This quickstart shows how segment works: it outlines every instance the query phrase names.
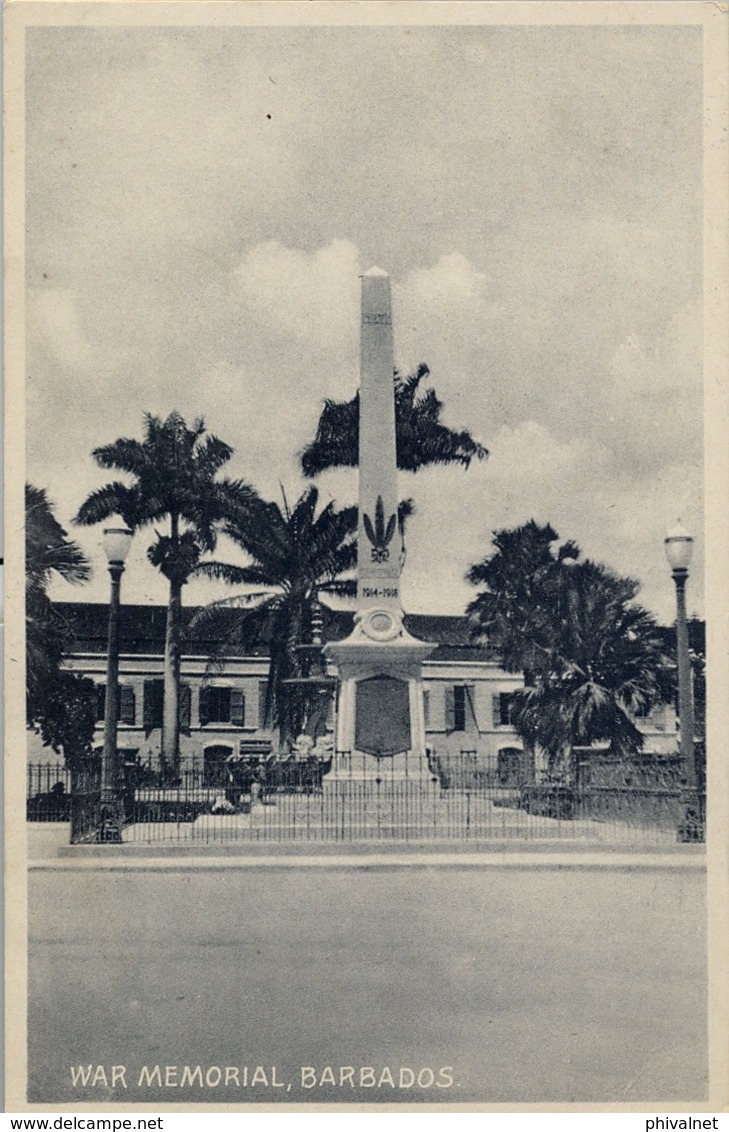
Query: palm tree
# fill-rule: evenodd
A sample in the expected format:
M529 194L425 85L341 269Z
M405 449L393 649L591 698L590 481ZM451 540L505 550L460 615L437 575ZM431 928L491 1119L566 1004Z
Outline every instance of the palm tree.
M573 746L589 746L596 741L609 741L611 750L622 758L642 750L643 736L633 720L636 715L643 715L669 695L670 670L660 630L652 616L634 600L640 586L634 579L619 577L605 567L588 560L572 567L567 578L565 601L553 624L553 642L548 662L543 665L533 685L518 697L515 723L522 736L538 743L548 754L550 769L571 770Z
M87 582L91 573L90 566L78 544L72 540L53 514L53 508L45 491L26 483L25 497L26 681L29 719L35 717L45 698L49 684L53 681L63 654L70 642L70 628L54 609L46 591L54 575L74 586Z
M189 426L176 411L164 419L145 413L144 440L121 438L91 453L101 468L120 470L132 478L131 485L116 480L95 491L83 503L74 521L89 526L119 514L132 530L160 522L168 522L168 533L155 532L156 540L148 549L148 559L170 583L165 643L162 770L179 774L179 702L182 587L201 570L203 554L213 551L222 522L235 512L239 514L256 497L254 490L241 481L217 477L220 470L231 457L233 449L217 437L208 434L201 418Z
M419 389L421 383L429 374L428 366L421 364L414 373L404 378L396 370L394 374L397 460L398 469L413 472L426 465L459 463L467 468L473 458L484 459L488 454L487 450L472 438L469 432L450 429L440 421L443 405L431 387L422 394ZM347 402L325 401L320 417L315 438L304 450L301 456L302 469L305 476L312 478L332 467L355 467L358 463L359 431L359 391Z
M502 529L495 532L492 542L495 552L470 568L466 579L473 584L487 587L468 606L466 612L473 622L472 636L485 640L500 651L503 667L510 672L523 672L526 686L532 685L534 675L551 651L554 607L560 596L564 567L579 558L580 551L576 543L567 541L555 552L552 547L560 537L549 524L541 526L532 520L514 530Z
M502 666L509 672L522 672L527 689L534 685L537 672L543 668L552 646L551 625L552 608L559 591L555 586L565 562L576 560L581 552L575 543L567 542L556 552L552 549L559 537L549 524L542 526L532 520L514 530L502 529L495 532L492 542L495 551L468 571L467 578L472 584L486 587L468 606L466 612L473 622L472 637L488 642L500 652ZM523 735L525 746L523 773L528 780L534 777L534 743Z
M524 671L525 689L515 697L514 725L527 746L538 745L547 753L550 770L570 762L571 747L609 738L616 753L625 754L639 750L643 739L632 718L666 696L666 663L659 630L651 616L634 599L640 586L632 579L619 577L606 568L589 561L578 562L579 549L574 542L565 542L556 552L553 548L559 537L550 525L541 526L532 520L517 529L496 531L493 542L495 553L470 569L468 577L473 584L487 586L467 608L474 622L473 635L495 645L508 672Z
M318 512L319 492L312 485L291 508L283 495L283 505L259 500L241 510L225 524L225 533L249 555L252 564L243 567L214 562L201 564L200 571L210 577L256 588L245 594L214 603L197 618L214 621L219 612L232 607L248 610L236 629L242 637L257 633L270 641L270 664L265 707L266 722L278 728L282 748L304 729L316 695L316 688L286 683L311 676L311 651L301 647L311 643L312 617L321 595L354 596L357 583L349 576L356 565L357 507L337 509L332 501Z
M26 718L28 726L39 729L44 742L71 759L90 750L95 724L95 694L93 682L61 668L63 656L72 646L72 629L53 605L47 593L48 584L57 576L72 585L84 584L90 577L90 566L78 544L70 538L56 518L45 490L26 484L25 491L26 685Z
M78 543L72 540L53 514L53 506L49 501L45 490L26 483L25 488L25 515L26 519L25 536L25 571L26 595L44 592L54 574L74 585L82 584L90 578L91 572L90 566Z

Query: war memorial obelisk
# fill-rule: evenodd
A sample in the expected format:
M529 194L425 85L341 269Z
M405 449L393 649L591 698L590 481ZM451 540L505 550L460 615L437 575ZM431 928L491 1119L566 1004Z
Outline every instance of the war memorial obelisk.
M403 561L403 544L398 518L398 503L394 389L394 359L389 275L374 267L361 278L361 350L359 444L359 502L357 600L354 630L347 639L326 645L325 654L336 665L339 682L335 745L340 752L361 752L380 758L425 752L425 730L423 706L422 662L436 646L416 639L404 628L400 592L400 577Z

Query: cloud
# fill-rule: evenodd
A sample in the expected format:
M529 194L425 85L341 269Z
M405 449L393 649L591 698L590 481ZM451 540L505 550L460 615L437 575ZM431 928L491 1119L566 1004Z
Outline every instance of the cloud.
M259 333L272 342L288 337L294 340L297 346L321 352L333 351L340 354L357 348L356 322L353 318L358 298L358 276L362 273L358 249L348 240L335 240L311 254L270 241L253 246L233 273L243 305L242 314L248 326L255 324Z
M656 340L631 335L605 364L609 377L604 389L593 387L592 398L600 410L574 421L570 436L550 426L550 414L519 420L520 387L511 387L513 423L493 424L493 391L480 378L474 361L503 326L504 312L490 301L488 280L458 251L408 274L396 288L395 341L422 342L422 356L433 365L432 381L444 402L447 422L474 431L490 448L490 460L469 470L436 468L402 478L401 492L416 497L417 511L408 535L408 562L402 590L412 609L459 612L472 595L463 578L469 565L487 554L492 531L533 519L552 523L563 537L577 538L586 553L628 574L647 575L649 598L671 617L663 577L653 559L672 508L679 503L689 522L700 523L700 468L675 464L678 444L695 409L698 376L694 369L696 310L679 310ZM335 240L310 252L271 240L252 246L231 272L227 303L240 320L239 363L219 357L205 369L201 386L176 387L173 380L147 386L145 408L163 414L175 407L191 418L199 411L201 387L205 389L207 427L235 444L231 473L253 482L264 495L278 498L281 482L291 499L303 488L296 456L314 432L323 396L349 397L357 386L358 294L362 255L351 241ZM68 295L54 292L40 304L40 326L58 327L56 349L88 360L89 346L79 336L74 305ZM47 479L65 462L70 471L84 445L111 439L108 422L91 436L86 418L67 439L63 461L59 450L41 455ZM322 491L345 503L356 498L356 476L349 470L323 476ZM126 429L115 419L117 431L137 434L142 416L126 406ZM188 600L205 600L204 585L189 587ZM147 593L163 595L158 580L147 579ZM141 547L136 575L145 573ZM561 387L554 395L565 400L570 390ZM691 368L693 389L681 376Z
M36 348L44 353L50 365L55 365L66 371L87 367L92 357L91 345L80 329L77 297L69 290L57 288L30 288L27 293L26 305L27 333Z
M488 464L403 477L403 493L416 496L405 585L412 608L459 610L469 595L461 577L467 564L486 554L492 529L539 517L615 568L642 576L656 554L654 600L664 610L660 536L665 514L680 500L697 524L701 473L701 50L699 28L503 28L29 28L27 64L27 192L29 300L28 468L40 486L53 485L63 522L104 475L92 466L90 449L119 435L140 435L143 410L198 416L236 449L230 469L272 498L282 481L291 497L302 488L296 455L313 433L324 397L350 398L358 383L359 272L375 262L392 273L396 362L405 370L426 361L450 426L470 429L493 452ZM128 595L165 594L142 558L125 580ZM352 471L323 476L322 485L347 502L357 495ZM105 598L105 570L93 595Z
M491 442L491 455L490 472L494 480L506 483L514 482L517 486L532 482L552 482L558 491L560 482L574 478L580 459L585 457L586 447L584 441L561 443L553 437L543 425L533 421L525 421L514 429L503 425Z

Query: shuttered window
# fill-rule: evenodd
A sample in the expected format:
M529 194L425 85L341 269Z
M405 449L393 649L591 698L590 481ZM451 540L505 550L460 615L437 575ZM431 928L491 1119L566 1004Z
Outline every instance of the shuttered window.
M430 725L430 692L427 690L423 690L423 701L424 723L426 729L428 729Z
M447 732L451 732L455 730L455 687L447 687L445 691L445 728Z
M120 700L118 717L120 722L129 725L134 725L136 721L136 701L134 688L130 685L121 685L119 690L120 692Z
M130 685L118 685L117 690L117 710L116 714L117 722L133 725L135 721L135 695L134 688ZM96 722L101 723L105 721L106 698L106 684L98 684L96 688Z
M182 732L189 734L191 726L191 686L186 683L181 683L179 691L178 714L179 727Z
M163 719L164 680L160 679L148 679L144 681L143 696L143 725L147 734L154 730L162 727Z
M464 685L464 730L473 730L480 731L476 714L476 702L475 698L476 692L474 684Z
M258 728L263 730L267 729L266 709L267 681L263 680L258 682Z
M493 706L493 723L494 727L507 726L513 726L514 693L503 693L494 694L492 702Z
M475 712L475 685L455 685L446 689L445 702L445 711L446 731L468 731L479 730Z
M232 689L230 699L230 722L235 725L243 727L245 723L245 697L242 689Z
M245 722L245 696L241 689L222 686L208 686L200 689L200 722L203 726L208 723L230 723L237 726L243 726Z
M464 687L459 685L454 687L454 731L465 731L466 715L466 691Z

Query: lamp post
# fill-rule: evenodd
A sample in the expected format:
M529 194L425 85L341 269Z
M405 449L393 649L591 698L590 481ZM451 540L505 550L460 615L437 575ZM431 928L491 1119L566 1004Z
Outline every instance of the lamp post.
M701 800L698 793L694 745L694 716L691 666L689 652L685 590L693 548L693 538L680 523L669 532L664 541L666 556L671 567L676 590L677 612L676 627L679 701L678 701L680 750L685 780L685 813L679 828L679 839L686 841L703 841L703 820Z
M102 544L107 559L111 582L109 613L104 728L104 742L102 758L101 803L97 839L102 842L120 843L122 823L117 743L117 733L119 690L118 684L120 591L121 579L132 538L132 531L122 527L105 529L103 533Z

